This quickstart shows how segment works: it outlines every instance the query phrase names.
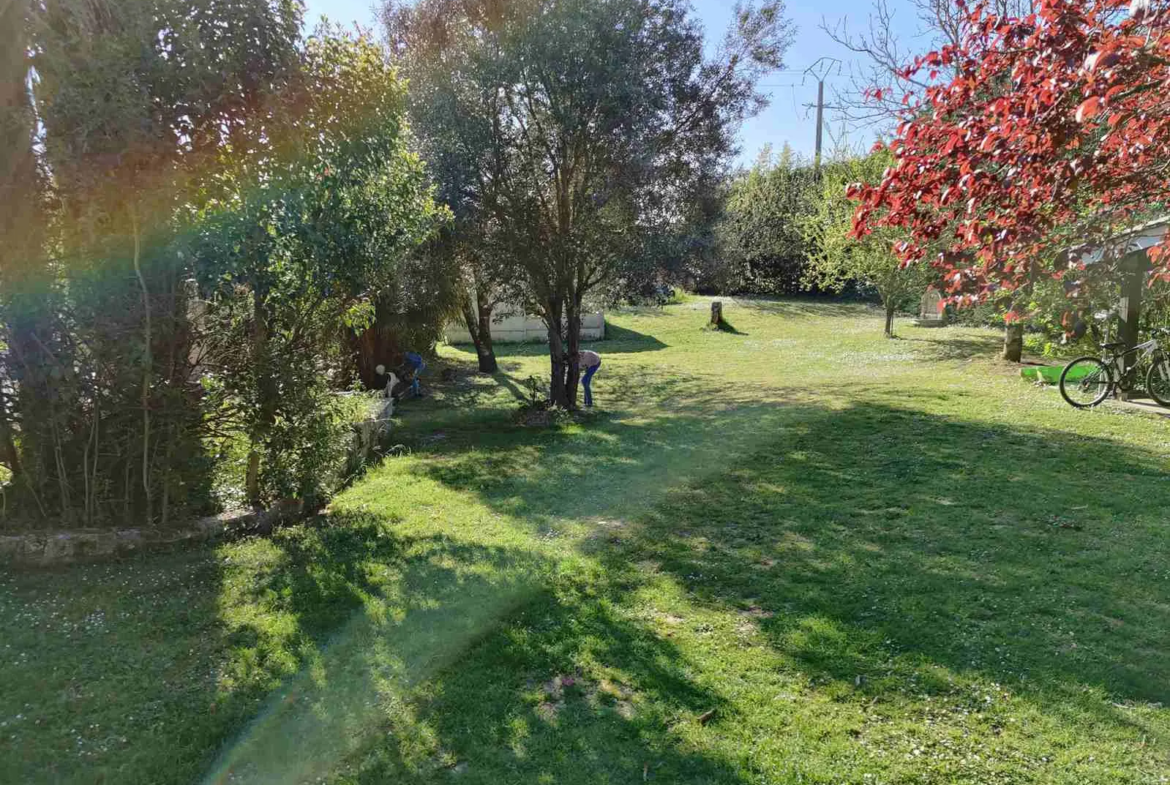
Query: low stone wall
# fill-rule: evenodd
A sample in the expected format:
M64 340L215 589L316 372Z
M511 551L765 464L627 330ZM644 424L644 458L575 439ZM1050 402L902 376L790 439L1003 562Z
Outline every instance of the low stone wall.
M288 501L266 511L237 511L199 519L182 528L164 529L87 530L44 533L35 532L0 536L0 563L46 566L78 562L131 554L137 552L218 540L232 536L253 533L268 533L280 522L296 519L304 513L300 502Z
M493 320L492 337L494 343L506 343L547 342L547 329L542 319L521 315L509 315L502 319ZM590 341L605 339L605 320L603 312L582 314L581 339ZM444 330L445 341L451 344L468 344L472 342L464 323L459 320L448 323Z
M347 473L351 474L369 461L374 454L376 449L383 445L392 430L392 421L395 403L393 398L373 400L370 405L369 418L353 425L353 437L348 449Z

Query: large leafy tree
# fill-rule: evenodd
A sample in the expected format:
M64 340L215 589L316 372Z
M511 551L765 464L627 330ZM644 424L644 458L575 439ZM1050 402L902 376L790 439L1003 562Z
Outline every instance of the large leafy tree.
M832 162L823 170L813 211L802 218L801 225L809 252L804 280L810 285L840 292L849 283L877 292L885 312L884 334L888 337L894 337L894 321L897 310L921 294L928 282L929 273L920 266L904 266L893 250L895 243L904 237L904 231L884 226L860 238L853 237L852 220L857 204L846 195L854 183L877 184L891 160L887 153L877 152L865 157L852 157Z
M306 42L301 69L289 92L278 96L283 111L273 114L263 145L225 153L216 185L217 194L195 219L196 270L215 319L222 325L217 383L223 385L238 406L251 445L245 486L253 504L285 496L316 500L322 497L322 467L338 459L323 452L334 439L325 438L336 419L328 401L328 379L340 370L336 339L344 330L365 327L375 318L379 296L399 285L400 263L434 228L441 217L434 204L419 159L407 149L403 86L377 44L324 28ZM230 350L235 337L246 352Z
M459 121L445 124L479 135L474 151L457 170L476 175L459 179L470 187L448 190L469 198L479 221L486 222L521 284L526 302L547 324L552 375L549 398L558 405L574 407L577 395L577 352L582 309L587 297L621 279L628 265L650 245L645 239L682 223L697 194L707 192L732 151L737 121L762 105L754 87L759 74L779 66L791 32L776 1L755 9L737 8L735 24L715 59L704 59L702 32L684 0L521 0L505 3L494 0L423 0L405 15L390 13L392 32L404 18L426 28L426 40L450 78L431 81L423 99L445 105ZM443 143L458 146L468 135L462 130Z
M453 0L431 0L408 6L387 5L384 16L389 42L404 77L409 80L408 107L420 150L436 188L436 196L452 212L452 222L424 253L456 270L461 314L476 347L480 372L493 373L498 369L491 335L493 316L505 300L518 298L515 270L501 241L499 227L488 207L496 198L500 182L493 178L494 165L503 153L493 127L500 114L502 97L488 88L500 79L493 39L480 37L479 31L502 13L488 4L470 4Z
M726 201L723 221L720 227L724 253L736 269L728 272L738 273L730 285L757 293L776 294L793 294L802 290L806 282L804 275L808 250L806 234L803 230L806 220L816 209L819 187L818 174L812 165L801 160L786 146L777 157L767 148L750 169L732 179Z
M1170 160L1170 94L1164 89L1170 74L1170 12L1165 3L1142 0L1040 0L1034 13L1019 17L998 16L984 2L970 7L960 41L918 59L907 71L939 80L926 91L924 103L912 105L890 148L897 160L880 183L859 188L856 228L860 236L881 226L902 227L910 237L896 249L907 264L927 260L940 270L949 295L959 303L995 299L1010 302L1040 276L1060 277L1072 292L1087 273L1073 247L1091 251L1118 230L1165 210ZM1151 253L1159 275L1165 277L1170 259L1157 247Z

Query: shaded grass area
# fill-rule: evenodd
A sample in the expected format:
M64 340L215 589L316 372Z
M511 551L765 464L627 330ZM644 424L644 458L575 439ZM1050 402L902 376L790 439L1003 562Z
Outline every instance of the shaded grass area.
M326 516L275 535L172 556L0 576L0 782L383 782L1002 783L1162 783L1170 772L1170 599L1165 422L1114 410L1074 412L993 360L999 337L980 330L902 328L903 342L882 339L880 314L862 306L754 301L726 306L741 334L705 331L706 301L618 315L595 387L602 412L556 429L517 428L509 417L524 378L543 369L544 357L530 346L510 350L495 378L466 374L399 409L406 456L389 460L336 502ZM460 368L474 358L448 349L444 359Z
M791 435L719 477L680 490L656 510L644 534L633 538L631 558L649 561L685 588L690 606L750 620L750 629L790 673L786 689L814 706L828 700L839 718L818 728L849 748L843 767L838 756L803 752L802 768L815 781L857 781L859 770L886 781L962 781L1157 782L1170 771L1166 742L1170 665L1162 654L1170 625L1166 588L1166 488L1161 457L1053 432L993 427L881 404L862 403L830 414L805 413ZM790 741L767 733L785 712L761 708L739 712L728 735L742 735L747 725L768 739L743 766L791 760ZM737 697L750 704L775 675L747 664L727 669L726 678L749 679ZM789 713L816 720L805 705Z

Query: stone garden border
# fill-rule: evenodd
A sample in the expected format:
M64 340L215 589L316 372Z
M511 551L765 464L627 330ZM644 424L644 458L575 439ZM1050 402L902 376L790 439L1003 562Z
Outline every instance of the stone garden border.
M126 555L140 552L218 540L245 534L268 534L279 523L297 519L305 513L301 502L289 501L263 511L236 511L202 518L185 527L170 529L89 530L54 532L32 532L13 535L0 535L0 564L36 566L52 566Z

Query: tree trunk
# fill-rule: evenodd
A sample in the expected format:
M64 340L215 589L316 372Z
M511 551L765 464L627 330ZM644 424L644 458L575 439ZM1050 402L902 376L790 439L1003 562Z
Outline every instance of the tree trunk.
M562 334L564 310L563 300L555 299L547 302L545 306L545 319L548 332L551 370L549 400L551 404L565 408L570 408L570 402L568 397L566 349Z
M12 410L12 404L2 390L0 390L0 459L9 469L14 479L22 477L23 472L20 454L16 446L14 437L15 429L9 415Z
M482 356L480 349L480 340L478 320L469 296L464 296L461 300L460 307L463 320L473 344L476 348L478 356Z
M249 434L251 443L246 472L246 493L249 504L257 508L262 506L260 483L261 449L266 442L276 419L277 387L271 373L271 364L269 360L269 329L266 306L259 293L254 292L253 337L252 360L257 378L257 399L258 409Z
M491 331L494 306L490 303L481 302L478 306L478 313L480 344L477 348L477 355L479 363L479 370L484 373L496 373L499 369L497 360L494 351L494 344Z
M1005 324L1005 337L1002 358L1006 361L1016 363L1022 362L1024 331L1024 323L1020 320ZM1034 284L1035 268L1032 268L1029 281L1014 295L1009 310L1011 312L1015 312L1017 306L1022 306L1028 302L1031 296Z
M1147 286L1147 274L1150 269L1149 259L1144 251L1136 251L1122 258L1118 269L1123 273L1121 289L1121 297L1118 304L1120 325L1119 338L1124 344L1124 348L1129 352L1124 359L1124 368L1128 372L1141 360L1137 353L1132 351L1140 342L1143 293ZM1133 395L1132 391L1119 390L1118 395L1121 400L1129 400Z
M1139 343L1143 293L1146 288L1146 273L1148 269L1148 262L1144 252L1137 252L1123 258L1119 267L1123 275L1121 290L1121 298L1118 305L1120 328L1118 340L1122 341L1126 350L1131 352ZM1136 353L1125 356L1125 366L1127 370L1140 360Z
M131 220L133 239L133 268L141 289L144 314L143 338L144 346L141 393L142 419L142 447L141 478L144 496L145 520L148 526L153 523L153 502L150 465L151 425L150 408L150 390L153 371L153 338L150 297L146 280L141 268L141 239L136 210L132 203L129 208Z
M491 330L492 318L494 307L487 298L477 290L474 309L469 298L463 301L462 310L464 320L477 352L479 372L491 374L498 372L498 363L494 353L494 348Z
M886 338L894 338L894 330L896 309L892 299L885 304L885 317L884 334Z
M11 426L6 413L0 416L0 448L3 454L3 462L9 469L14 479L21 477L23 473L19 453L16 447Z
M722 301L715 301L711 303L711 313L709 326L715 328L721 327L723 323L723 318Z
M1024 326L1020 321L1008 324L1005 328L1005 337L1002 358L1008 362L1019 363L1022 361Z
M580 364L578 354L580 347L581 321L581 306L579 302L570 301L567 316L567 340L566 397L569 409L576 409L580 372Z

